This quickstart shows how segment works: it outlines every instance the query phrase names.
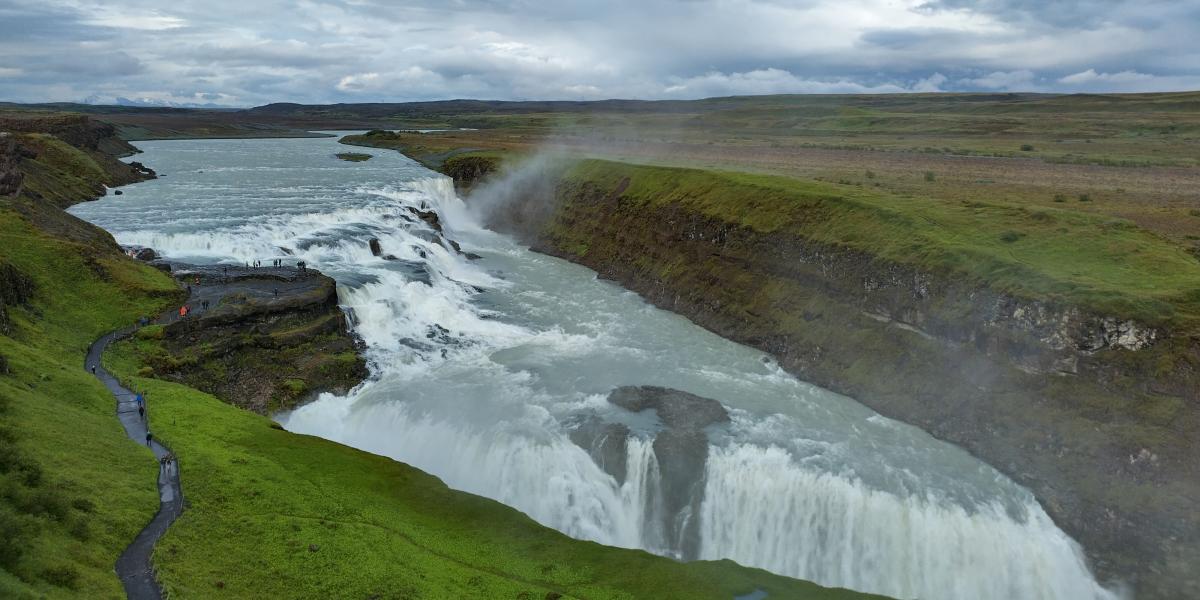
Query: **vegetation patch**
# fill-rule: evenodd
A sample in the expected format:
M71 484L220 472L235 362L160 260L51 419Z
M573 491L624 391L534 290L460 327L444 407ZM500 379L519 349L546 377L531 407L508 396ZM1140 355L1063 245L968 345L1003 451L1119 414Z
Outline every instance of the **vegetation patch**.
M1079 212L1046 208L1038 211L981 201L954 204L918 197L902 198L876 191L768 175L638 165L586 159L564 175L564 185L615 189L628 179L620 200L636 205L677 206L761 233L784 232L822 243L859 250L881 258L936 273L951 274L1014 296L1064 302L1101 314L1137 319L1150 324L1195 325L1200 314L1200 262L1183 247L1121 220L1106 219Z
M335 154L336 157L344 161L353 162L363 162L371 159L374 155L363 153L346 152L344 153L339 153Z
M8 265L28 275L34 292L24 304L7 306L12 328L0 334L0 353L8 360L8 373L0 373L0 540L0 596L12 598L75 597L84 589L90 597L109 598L124 597L112 567L118 555L158 508L158 498L153 483L158 467L147 449L129 441L114 416L114 399L103 385L84 370L83 357L90 342L104 333L162 309L176 291L171 280L154 269L114 255L111 261L90 262L77 244L45 235L0 202L0 239Z

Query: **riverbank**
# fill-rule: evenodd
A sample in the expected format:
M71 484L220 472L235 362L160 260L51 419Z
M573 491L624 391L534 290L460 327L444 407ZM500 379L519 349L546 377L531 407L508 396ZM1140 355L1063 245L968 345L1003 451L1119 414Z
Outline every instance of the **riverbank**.
M945 205L822 183L611 162L529 161L533 172L511 169L479 184L468 200L490 215L493 225L522 236L538 250L577 262L725 337L768 351L798 377L850 395L886 415L915 424L978 455L1035 492L1055 521L1084 544L1102 577L1135 583L1141 598L1166 598L1195 593L1198 583L1187 567L1200 555L1200 526L1191 507L1200 496L1200 477L1188 457L1195 453L1197 369L1195 283L1200 264L1185 250L1129 225L1051 209L1037 210L977 202ZM407 144L426 143L412 135Z

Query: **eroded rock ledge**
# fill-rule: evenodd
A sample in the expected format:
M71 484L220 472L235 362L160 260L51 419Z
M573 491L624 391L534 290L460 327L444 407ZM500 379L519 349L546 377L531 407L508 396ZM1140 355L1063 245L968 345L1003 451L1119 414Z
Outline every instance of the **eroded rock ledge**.
M236 406L263 414L290 409L324 391L344 393L368 376L359 343L350 333L344 313L340 309L334 280L314 270L301 271L292 267L251 269L216 266L204 267L173 263L170 270L193 291L188 303L192 313L168 324L145 327L138 334L149 374L206 391Z

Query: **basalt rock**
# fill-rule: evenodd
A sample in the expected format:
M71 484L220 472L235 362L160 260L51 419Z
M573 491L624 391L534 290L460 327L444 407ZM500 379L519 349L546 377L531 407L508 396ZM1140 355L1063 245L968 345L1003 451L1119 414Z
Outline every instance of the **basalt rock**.
M651 512L651 518L658 521L647 525L663 534L665 544L685 559L694 559L700 555L699 512L703 497L709 441L704 429L730 421L728 413L719 402L682 391L652 386L625 386L613 390L608 397L609 403L634 413L653 410L662 428L654 434L652 447L658 467L657 493L655 500L659 509ZM632 434L625 424L606 422L592 414L571 429L570 438L575 444L586 450L599 467L623 484L628 474L628 438Z
M620 486L625 483L627 471L627 442L630 431L626 425L618 423L606 423L593 414L571 431L570 438L573 443L586 450L599 467L614 478Z
M443 230L439 215L434 211L425 211L417 210L416 213L419 218L440 234Z
M380 241L376 238L371 238L368 242L369 247L372 255L377 257L381 256L383 252Z
M340 308L335 281L315 271L282 273L261 269L176 266L176 273L192 286L191 314L166 326L159 337L162 351L144 357L156 377L176 381L206 391L233 405L264 414L289 409L322 392L344 393L367 377L360 343L349 330L346 316ZM207 310L203 309L203 300L210 302Z

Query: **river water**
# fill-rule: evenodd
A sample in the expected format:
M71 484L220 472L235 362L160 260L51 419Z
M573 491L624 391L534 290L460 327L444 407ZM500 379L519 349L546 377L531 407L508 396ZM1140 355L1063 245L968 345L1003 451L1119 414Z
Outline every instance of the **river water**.
M902 598L949 599L1115 599L1092 578L1079 546L1055 526L1031 495L983 462L912 427L887 419L848 398L795 379L758 351L723 339L571 263L532 252L507 237L481 229L448 180L391 151L369 150L376 157L363 163L340 162L332 154L347 149L331 139L141 141L139 160L158 170L162 178L124 188L124 194L74 206L72 212L111 231L120 243L151 246L172 259L205 263L304 259L337 280L344 307L367 347L372 378L345 396L326 395L278 419L291 431L317 435L405 462L438 476L452 487L497 499L570 536L679 557L655 525L658 463L649 440L659 425L653 414L630 415L606 402L607 392L620 385L655 385L680 389L720 401L732 414L729 426L712 428L699 514L678 516L699 520L699 558L728 558L785 575ZM629 475L621 485L567 436L583 416L593 414L632 426L627 450ZM449 249L409 208L437 210L449 236L483 258L471 261ZM374 257L367 246L373 236L397 261Z

